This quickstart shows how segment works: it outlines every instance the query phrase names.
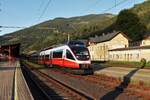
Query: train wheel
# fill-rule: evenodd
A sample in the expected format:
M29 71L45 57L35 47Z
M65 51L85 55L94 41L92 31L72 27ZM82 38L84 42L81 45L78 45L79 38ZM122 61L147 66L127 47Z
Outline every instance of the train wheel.
M50 64L49 67L52 68L53 66L53 64Z

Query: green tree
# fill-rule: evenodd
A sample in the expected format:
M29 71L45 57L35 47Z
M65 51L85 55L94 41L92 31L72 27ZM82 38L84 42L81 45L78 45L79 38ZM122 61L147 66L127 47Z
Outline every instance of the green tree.
M116 29L123 32L127 34L127 36L135 41L137 40L141 40L143 35L144 33L145 35L146 29L145 25L141 23L137 15L130 10L124 10L120 12L117 18L116 23Z

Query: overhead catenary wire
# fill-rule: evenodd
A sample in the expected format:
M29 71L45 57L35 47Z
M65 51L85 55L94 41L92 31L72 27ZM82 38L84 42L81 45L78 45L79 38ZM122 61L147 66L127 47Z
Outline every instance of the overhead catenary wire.
M106 13L108 11L112 10L112 9L117 7L118 6L119 6L124 3L128 1L129 0L123 0L117 3L117 1L115 0L115 4L111 7L110 7L107 9L106 9L100 13Z
M26 27L22 27L14 26L0 26L0 28L24 28Z
M117 1L115 0L115 4L107 9L106 9L100 13L104 13L103 14L117 7L118 6L119 6L124 3L130 0L123 0L117 3ZM107 21L111 21L113 19L111 18L109 19L107 19Z
M127 0L123 0L117 3L117 0L115 0L115 4L111 7L110 7L107 9L101 12L102 13L106 13L108 11L113 10L111 9L115 8L120 5L123 4L123 3L129 1ZM52 0L48 0L47 4L46 5L43 10L38 19L39 22L40 20L43 16L48 8L48 7ZM28 27L24 27L12 26L0 26L0 28L26 28ZM95 5L99 2L103 0L96 0L94 4ZM43 4L43 1L40 6L40 8ZM135 0L133 0L134 2L135 4ZM1 2L0 4L1 6ZM89 7L88 9L90 9Z
M0 0L0 2L0 13L2 10L1 6L2 4Z
M115 7L117 3L117 0L115 0Z
M129 0L123 0L119 2L116 1L118 0L115 0L114 3L114 5L108 8L101 12L103 14L107 12L108 11L112 10L112 9L117 7L118 6L119 6L124 3L128 1ZM97 3L103 0L98 0L93 4L95 5L99 4ZM108 21L111 20L113 19L108 19ZM135 0L133 0L134 2L135 5ZM88 10L90 9L89 7Z
M96 1L92 4L88 5L88 7L83 11L88 11L92 9L90 8L96 5L101 1L103 0L94 0Z
M108 8L101 12L102 13L106 13L108 11L113 10L111 9L115 8L120 5L128 1L129 0L123 0L117 3L117 0L114 0L114 5ZM96 5L101 1L103 0L96 0L95 3L94 2L91 6L90 4L85 11L87 11L91 9L91 7L95 6ZM133 1L135 2L135 0ZM136 3L134 3L134 4L135 4Z
M38 19L39 22L41 18L42 18L46 11L48 7L52 0L48 0L48 1L41 14Z
M40 20L46 11L49 5L52 0L48 0L48 1L42 12L39 17L38 20ZM0 28L27 28L29 27L25 27L15 26L5 26L1 25ZM43 1L40 5L41 8L44 3L43 4ZM0 5L1 7L1 2ZM1 12L1 8L0 10ZM1 29L0 31L1 33Z
M45 2L46 1L42 0L40 4L38 9L36 10L40 11L40 10L43 6Z

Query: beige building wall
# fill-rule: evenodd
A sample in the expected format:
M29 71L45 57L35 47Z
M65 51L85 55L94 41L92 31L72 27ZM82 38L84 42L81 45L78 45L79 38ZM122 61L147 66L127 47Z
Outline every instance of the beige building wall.
M141 50L141 58L145 58L147 60L145 61L150 61L150 49L145 49Z
M128 47L128 40L123 34L119 33L119 34L114 37L114 38L109 41L99 43L90 45L89 47L88 45L89 52L90 50L91 60L96 61L105 61L109 60L109 57L108 50L116 48L123 48Z
M119 34L111 40L109 42L109 46L110 48L109 49L122 48L128 47L129 43L128 44L128 39L123 35L121 33Z
M118 51L120 50L116 51L109 51L109 60L112 61L140 61L143 57L144 59L145 57L146 61L150 61L150 49L132 49L130 50L126 50Z
M122 51L109 51L109 60L112 61L140 61L141 57L141 50L124 50Z
M150 45L150 38L149 38L142 40L140 47L141 46L145 46Z

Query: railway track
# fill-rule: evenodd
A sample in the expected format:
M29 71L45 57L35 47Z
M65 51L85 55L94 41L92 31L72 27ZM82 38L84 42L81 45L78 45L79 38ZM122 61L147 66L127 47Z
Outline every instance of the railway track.
M26 64L22 64L24 65L23 69L24 67L24 70L28 71L28 75L29 73L32 77L34 74L34 78L35 76L39 79L43 81L42 83L44 83L44 81L47 86L47 88L44 87L46 86L40 85L39 86L39 81L34 81L36 80L32 79L36 85L40 90L41 91L44 93L42 94L46 96L44 97L48 100L55 100L59 98L59 100L61 99L64 100L64 99L71 100L93 100L94 98L87 95L79 90L72 87L60 81L59 80L49 76L49 75L46 74L38 70L32 70L32 66ZM54 90L55 90L56 93L54 94L58 94L56 95L53 94L55 93L49 93L53 91L48 91L48 87L49 87Z
M115 78L106 76L107 75L100 75L102 76L98 75L100 76L94 75L77 75L73 74L70 72L62 69L62 70L56 68L55 70L55 67L52 71L51 69L50 72L53 72L67 75L68 76L73 78L77 78L85 80L89 82L90 82L103 86L107 88L111 88L115 86L116 86L121 83L121 81Z
M35 100L41 100L42 99L47 100L51 100L53 99L49 96L47 94L45 91L46 90L43 90L41 85L38 84L39 80L38 81L36 77L27 67L23 66L22 67L22 71L26 81L28 85L33 96Z
M104 87L104 88L109 90L110 89L114 89L115 87L115 91L120 91L125 93L123 94L127 94L129 96L133 96L141 98L140 99L140 100L147 99L145 100L149 99L148 100L150 99L149 95L148 97L147 94L144 93L147 92L143 90L139 90L142 88L136 85L132 84L125 88L123 87L125 87L125 83L121 83L122 81L113 77L111 77L104 75L96 76L98 75L84 75L86 76L75 75L62 70L61 71L56 69L57 70L52 70L49 72L61 73L59 74L64 74L70 77L75 78L82 80L84 80L90 83L93 83L98 85ZM117 85L120 84L121 84L123 85Z
M114 99L115 98L119 97L118 98L117 100L125 100L129 99L137 100L135 99L141 100L141 98L145 98L146 99L150 97L145 97L145 94L141 94L141 91L136 92L134 89L136 89L135 86L131 88L130 89L130 84L129 87L124 88L124 84L120 85L121 83L121 81L112 77L108 77L104 75L105 76L89 75L76 75L66 72L62 70L53 68L49 69L46 69L43 67L41 67L45 69L38 69L41 70L38 72L44 74L48 77L52 76L52 78L60 79L62 82L64 79L66 84L66 81L73 82L70 84L75 88L77 88L85 92L85 95L86 94L90 94L87 97L90 95L90 96L94 98L91 98L88 99L98 99L103 96L106 97L103 95L107 94L106 96L109 97L109 96L112 97L109 94L112 90L113 92L111 95L114 95ZM72 83L79 84L85 88L79 87L81 86L76 86L73 84ZM116 96L113 94L114 92L115 93L118 92L120 93ZM39 65L33 65L36 70L37 68L37 66ZM81 84L79 83L83 83L83 81L87 83L83 84ZM75 100L78 99L80 98L76 98ZM84 94L83 92L80 93L82 93ZM47 78L46 80L48 80ZM72 94L71 96L73 96ZM77 95L76 97L78 97ZM86 97L85 98L87 99Z

